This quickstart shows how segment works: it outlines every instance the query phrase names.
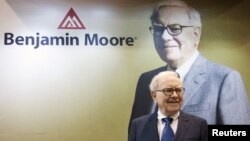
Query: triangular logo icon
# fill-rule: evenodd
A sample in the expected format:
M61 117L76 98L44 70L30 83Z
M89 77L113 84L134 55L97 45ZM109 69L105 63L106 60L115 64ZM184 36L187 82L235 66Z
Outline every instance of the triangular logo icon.
M85 27L77 15L73 9L74 8L70 8L70 9L59 26L58 29L85 29Z

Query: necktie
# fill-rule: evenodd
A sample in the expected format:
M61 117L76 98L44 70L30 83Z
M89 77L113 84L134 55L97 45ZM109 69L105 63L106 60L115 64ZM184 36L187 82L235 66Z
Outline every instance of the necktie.
M162 137L161 141L174 141L174 133L170 125L173 119L171 118L163 118L162 121L166 123L162 133Z

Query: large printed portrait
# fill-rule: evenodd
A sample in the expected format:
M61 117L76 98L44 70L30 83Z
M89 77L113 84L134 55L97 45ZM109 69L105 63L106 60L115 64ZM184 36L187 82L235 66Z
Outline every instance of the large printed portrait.
M218 3L207 2L187 1L186 5L183 1L171 0L165 0L158 3L153 10L150 18L151 22L150 29L156 51L160 59L166 64L144 72L140 76L137 83L130 122L135 118L151 113L159 111L158 106L158 102L154 102L152 98L152 93L158 93L151 89L149 91L149 86L153 77L163 71L176 71L180 76L184 83L185 90L184 99L184 103L181 110L190 114L204 118L211 125L250 124L249 103L246 86L239 68L231 66L213 59L217 55L226 61L235 60L238 51L242 52L243 48L248 46L248 35L243 35L245 30L239 35L240 29L236 28L240 25L243 25L240 18L237 8L240 7L239 11L243 10L238 1L230 2L222 6ZM238 45L243 47L240 49L236 49ZM166 99L165 103L167 106L168 102ZM242 114L235 115L237 112ZM192 8L191 4L195 5ZM210 53L211 58L208 57ZM238 64L243 64L239 62Z

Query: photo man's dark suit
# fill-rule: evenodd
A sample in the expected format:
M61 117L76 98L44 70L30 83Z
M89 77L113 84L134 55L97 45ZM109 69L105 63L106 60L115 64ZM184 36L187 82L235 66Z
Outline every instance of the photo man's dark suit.
M182 111L186 113L192 114L204 118L210 124L250 124L250 108L245 88L240 74L236 71L222 65L216 64L199 55L184 78L184 85L185 89L184 98L184 103L182 107ZM153 77L160 72L168 70L166 66L159 68L142 74L139 79L137 85L135 97L133 105L132 110L129 126L134 118L147 114L152 113L152 105L154 104L150 95L149 85Z
M208 129L206 121L204 119L180 112L178 124L175 136L175 141L207 141L208 137ZM131 129L129 135L129 141L159 141L159 138L157 126L157 112L153 112L155 113L144 116L138 118L132 121L131 125Z

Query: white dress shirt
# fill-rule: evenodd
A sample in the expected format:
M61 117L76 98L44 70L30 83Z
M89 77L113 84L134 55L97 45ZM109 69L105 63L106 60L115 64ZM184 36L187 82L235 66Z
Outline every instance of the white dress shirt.
M162 137L162 133L166 123L162 121L162 119L168 117L166 116L159 111L161 110L158 110L157 115L158 122L157 124L159 137L160 141ZM179 110L177 113L172 116L169 117L174 119L173 120L170 125L175 135L177 128L178 122L178 118L180 113Z
M195 61L199 54L198 50L197 52L196 50L195 53L191 56L192 57L188 59L185 63L175 70L178 74L179 72L180 78L183 82L184 80L184 79L187 73L190 69L192 65ZM169 71L174 71L168 64L167 69Z

